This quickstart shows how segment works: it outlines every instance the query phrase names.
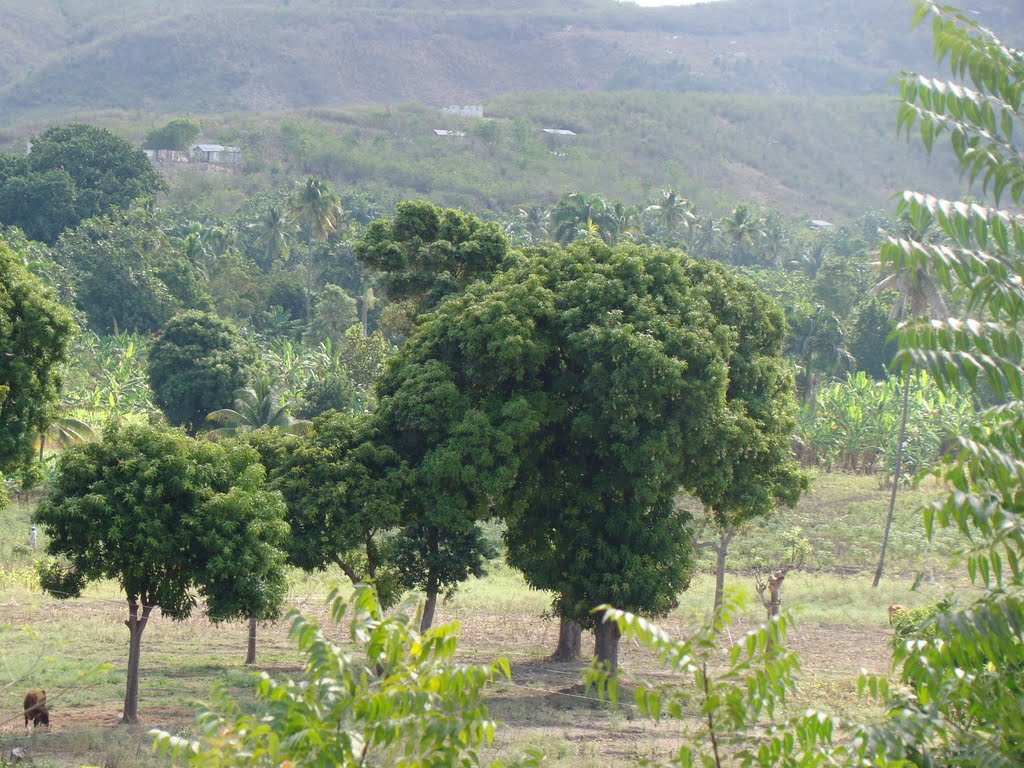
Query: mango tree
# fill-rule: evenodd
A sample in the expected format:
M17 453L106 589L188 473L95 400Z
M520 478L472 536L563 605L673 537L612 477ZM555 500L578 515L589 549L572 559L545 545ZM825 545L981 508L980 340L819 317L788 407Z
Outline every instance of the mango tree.
M396 599L395 580L389 564L387 534L401 523L401 490L405 469L399 456L380 439L378 428L372 417L330 411L313 419L312 433L302 437L290 437L260 429L244 437L259 452L273 487L281 491L287 504L287 518L292 532L285 546L290 564L307 571L315 571L336 565L353 584L375 582L384 604L389 605Z
M123 724L138 720L138 692L141 639L154 607L177 621L189 617L199 598L205 598L207 615L217 621L254 616L263 620L276 616L286 591L283 544L289 532L280 495L265 488L263 468L254 450L194 441L179 430L145 425L121 426L110 425L99 442L72 448L60 456L54 480L32 519L43 527L48 537L47 553L55 558L41 571L41 586L59 599L78 597L90 581L115 579L126 595L128 605L129 653Z
M753 360L743 375L730 380L730 361L739 348L740 328L731 318L749 310L750 348L767 361L781 352L782 315L749 284L730 278L723 268L684 260L678 254L633 247L611 249L593 240L563 249L555 246L530 249L487 283L478 283L440 305L418 328L381 384L382 412L392 391L387 381L433 377L439 388L435 398L451 406L418 435L419 442L446 441L471 414L476 432L488 435L491 465L449 463L450 476L436 486L442 494L484 474L491 483L484 494L507 521L508 558L533 587L553 591L558 616L597 629L599 660L616 663L618 635L614 625L598 625L591 609L605 602L648 614L663 614L673 607L694 566L688 513L672 505L680 485L712 500L725 498L736 467L723 460L743 430L765 417L730 393L756 387L758 395L771 392L781 369ZM771 415L771 398L765 398L764 413Z

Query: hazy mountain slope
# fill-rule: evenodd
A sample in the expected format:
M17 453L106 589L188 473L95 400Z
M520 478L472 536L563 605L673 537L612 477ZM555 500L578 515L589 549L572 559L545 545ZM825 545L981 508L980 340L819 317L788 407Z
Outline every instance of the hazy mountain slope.
M489 99L484 107L494 120L458 120L421 105L306 111L291 115L203 117L204 136L242 146L247 167L240 174L212 174L185 167L172 168L172 204L207 207L228 213L255 191L285 187L310 174L326 177L343 190L365 192L384 204L416 196L478 212L507 211L532 204L550 205L567 191L597 192L630 204L650 203L660 197L660 190L671 185L704 210L721 216L742 200L776 208L793 217L843 221L874 208L892 208L892 195L909 186L950 194L959 191L954 170L939 158L927 163L919 147L896 138L893 101L885 97L782 97L708 94L622 93L532 93ZM572 127L578 136L552 138L539 129L551 126ZM434 128L462 129L466 137L438 137ZM145 126L137 124L132 133L140 137Z
M908 40L909 9L892 0L737 0L680 8L641 9L604 0L482 0L395 0L357 5L326 0L134 0L130 5L112 0L4 0L0 14L0 123L108 108L206 112L421 100L428 103L478 101L503 93L540 89L579 90L619 88L787 93L879 93L899 68L927 66L929 42L923 31ZM978 0L983 18L1013 40L1024 24L1017 0Z

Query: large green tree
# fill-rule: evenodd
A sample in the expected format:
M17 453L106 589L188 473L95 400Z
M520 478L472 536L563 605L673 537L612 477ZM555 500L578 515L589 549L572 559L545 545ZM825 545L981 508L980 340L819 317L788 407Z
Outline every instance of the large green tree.
M151 196L164 188L165 184L142 151L105 129L83 124L53 127L33 138L31 152L26 157L0 160L0 222L21 226L29 235L53 244L62 229L75 226L82 220L126 208L137 198Z
M63 234L55 249L55 258L70 274L78 307L85 313L91 327L99 333L116 333L122 331L149 333L157 331L176 313L188 309L213 309L201 272L189 259L180 244L165 235L153 214L137 206L131 210L90 219Z
M286 591L282 546L288 534L281 497L264 486L264 471L255 451L192 440L179 430L142 425L111 425L100 442L69 449L60 458L54 480L33 518L48 534L47 552L58 559L40 573L43 587L59 598L77 597L90 581L115 579L127 597L130 641L123 723L137 722L141 639L154 607L175 620L189 617L198 597L204 598L207 612L214 620L249 617L270 618L276 615Z
M44 433L54 413L61 385L60 370L68 355L68 346L75 326L70 313L56 301L40 279L34 276L22 265L20 256L4 239L0 237L0 471L9 471L30 460L35 436Z
M669 611L690 576L694 555L687 530L689 515L671 503L680 485L713 499L725 498L730 469L719 461L751 414L729 400L731 358L738 353L740 331L753 333L749 348L766 361L778 355L783 325L779 312L748 283L731 278L719 267L682 260L680 255L629 246L613 250L594 240L563 248L531 249L489 283L470 286L465 295L447 300L419 327L382 383L381 394L398 390L388 380L432 382L433 400L449 405L452 422L440 408L424 421L420 433L406 432L424 454L432 440L441 446L461 420L472 414L477 432L491 434L494 447L507 440L514 449L511 457L485 469L493 475L495 502L507 518L508 557L532 586L556 593L555 609L560 616L594 627L593 607L605 601L654 615ZM757 379L762 360L752 359L734 386L759 388L750 397L770 412L771 377L781 376L779 393L786 394L784 367L765 366L764 381ZM613 630L599 630L598 656L615 662L618 636ZM501 490L502 473L515 469L509 490ZM454 483L463 482L457 462L450 463ZM752 316L741 324L730 318L748 312Z
M287 519L292 529L287 548L290 563L308 572L337 566L352 583L376 582L383 600L390 604L395 598L395 583L388 564L386 535L401 523L401 490L405 468L397 454L380 440L374 419L366 416L356 416L331 411L314 419L312 435L291 438L262 431L252 433L246 438L259 452L273 486L282 492L288 507Z
M430 627L439 593L450 592L471 575L479 574L488 550L477 529L477 523L495 514L495 507L502 494L510 490L518 465L512 431L522 428L522 417L511 414L497 421L474 406L472 397L460 390L456 372L444 363L422 358L422 348L413 348L409 356L403 351L378 384L379 405L375 415L384 440L402 460L404 467L401 501L403 530L396 553L400 558L398 565L406 586L423 588L427 596L420 631Z
M196 311L187 311L174 316L167 324L150 350L148 375L155 402L173 424L185 426L191 434L195 434L210 413L233 403L235 391L244 387L249 372L256 362L255 352L250 344L239 336L237 330L228 322L211 313Z
M501 266L508 253L509 241L497 223L483 223L477 216L452 209L442 209L426 201L405 201L398 204L395 216L391 219L372 221L361 241L356 246L356 252L363 265L379 274L381 283L392 301L413 301L416 314L430 310L446 297L459 292L475 280L490 278Z

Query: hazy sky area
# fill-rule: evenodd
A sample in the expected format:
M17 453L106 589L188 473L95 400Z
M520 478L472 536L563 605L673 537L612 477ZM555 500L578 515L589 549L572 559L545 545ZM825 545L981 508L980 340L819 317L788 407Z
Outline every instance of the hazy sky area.
M623 2L631 2L637 5L648 7L672 5L692 5L704 2L712 2L715 0L619 0Z

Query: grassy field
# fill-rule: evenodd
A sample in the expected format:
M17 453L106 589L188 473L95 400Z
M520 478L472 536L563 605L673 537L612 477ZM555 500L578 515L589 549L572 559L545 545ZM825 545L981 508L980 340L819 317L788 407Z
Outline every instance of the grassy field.
M164 765L150 750L149 727L188 733L197 703L205 700L217 680L242 701L251 700L254 672L243 666L246 630L242 624L212 625L202 616L178 623L156 616L143 639L139 727L115 727L123 696L127 643L125 602L113 584L93 586L82 599L61 603L41 594L33 577L27 541L31 502L14 502L0 517L0 666L4 679L0 695L0 761L16 746L27 747L36 765L85 766ZM791 706L813 705L840 713L871 716L873 706L855 695L855 679L860 669L886 674L890 663L886 609L889 603L923 604L960 585L949 577L947 542L925 547L917 507L941 493L930 484L903 494L894 529L893 568L878 591L869 587L888 494L872 476L819 475L804 502L771 523L744 531L734 541L727 586L751 597L727 639L739 636L763 617L748 570L758 552L769 552L783 530L797 524L815 547L806 571L792 574L786 581L784 605L798 622L789 642L803 657L802 690ZM627 705L616 711L582 695L580 665L545 662L557 639L557 622L544 618L549 596L529 590L515 572L497 563L488 577L468 583L451 601L438 605L438 622L460 621L460 659L486 661L502 655L512 663L513 682L496 685L490 699L492 713L501 723L494 753L509 758L532 746L546 752L550 766L631 765L641 758L665 755L677 738L670 724L653 725ZM680 638L705 617L712 602L713 578L706 562L676 609L659 623ZM280 676L299 674L298 661L283 621L260 629L258 668ZM306 614L323 618L331 577L294 574L288 602ZM20 701L28 688L46 688L51 711L51 731L25 736ZM626 670L659 675L653 655L623 642L620 664ZM926 576L921 591L910 591L918 570Z

